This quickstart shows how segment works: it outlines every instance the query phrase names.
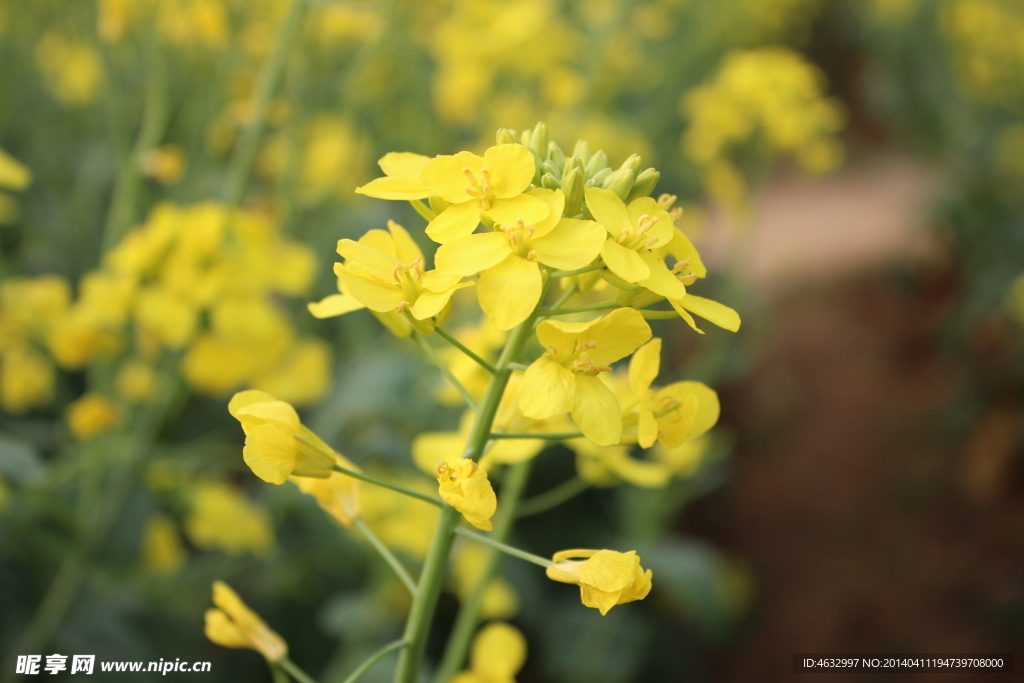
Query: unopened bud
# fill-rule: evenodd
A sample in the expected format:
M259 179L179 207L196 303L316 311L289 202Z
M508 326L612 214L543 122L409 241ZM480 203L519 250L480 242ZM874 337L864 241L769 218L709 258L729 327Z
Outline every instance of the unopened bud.
M574 169L578 169L585 178L585 172L583 164L577 157L570 157L566 162L562 172L561 177L563 185L570 172Z
M583 140L580 140L576 142L572 155L582 160L581 161L585 164L590 161L591 155L589 146L587 142Z
M546 126L543 122L538 122L535 126L530 137L530 141L529 146L540 155L547 155L549 141L548 130Z
M624 161L619 170L625 169L629 169L633 171L635 177L639 175L642 162L641 155L633 154Z
M564 167L566 162L566 157L559 145L553 141L548 143L547 159L550 161L561 171Z
M542 165L541 169L542 175L550 173L552 175L556 177L561 177L562 175L561 169L558 168L553 162L549 160L545 160Z
M621 198L625 202L631 191L634 183L635 175L631 169L621 169L608 176L603 185L605 189L612 191Z
M496 136L496 144L500 145L503 144L515 144L519 143L518 133L514 130L505 128L497 129Z
M527 145L527 149L533 154L535 165L535 172L532 180L532 184L538 186L541 184L541 178L544 172L542 168L544 163L539 154L531 147Z
M656 185L660 179L660 172L652 168L647 168L637 176L632 189L628 197L628 201L642 197L650 196Z
M542 176L540 185L545 188L550 189L557 189L561 187L560 181L553 175L549 173L546 173Z
M588 183L591 186L602 187L605 180L611 175L612 171L610 168L605 168L593 175Z
M562 185L565 198L564 215L573 217L580 213L584 197L584 189L585 185L582 171L578 168L573 168L569 174L563 181Z
M598 152L594 153L586 163L586 170L588 176L592 177L601 170L608 167L608 158L603 150L599 150Z

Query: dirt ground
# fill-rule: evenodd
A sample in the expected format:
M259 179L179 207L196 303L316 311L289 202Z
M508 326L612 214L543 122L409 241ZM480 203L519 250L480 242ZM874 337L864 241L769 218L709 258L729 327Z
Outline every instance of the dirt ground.
M749 563L759 586L749 615L736 637L710 659L711 680L730 682L790 680L795 652L846 653L868 652L955 653L1011 651L1024 635L1024 496L1006 481L1014 479L1012 446L994 449L1010 455L994 457L992 446L1006 420L981 406L976 412L996 426L971 427L976 416L962 406L970 364L940 344L951 314L952 284L934 249L921 240L920 205L936 184L907 166L882 164L832 181L827 193L787 185L769 192L756 244L775 246L754 250L757 274L771 283L748 332L766 340L751 374L723 392L724 420L737 430L738 444L733 475L723 488L692 507L685 522L686 532L706 538ZM966 681L1003 679L1000 675L944 674L814 674L813 681L847 680ZM840 231L832 241L817 233Z

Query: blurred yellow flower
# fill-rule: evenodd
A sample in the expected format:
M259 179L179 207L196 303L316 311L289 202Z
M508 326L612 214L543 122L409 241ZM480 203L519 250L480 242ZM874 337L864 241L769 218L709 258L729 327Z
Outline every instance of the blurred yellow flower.
M460 599L465 600L469 597L482 577L488 551L485 547L472 543L462 543L455 547L452 578L455 590ZM500 576L494 576L485 590L480 608L480 619L500 619L513 617L519 610L519 599L513 587Z
M611 364L631 354L651 337L651 329L638 310L628 308L615 310L610 314L589 323L575 323L545 320L537 326L538 339L547 352L531 364L525 372L519 392L519 408L525 416L539 420L569 412L585 436L599 445L611 445L619 442L622 430L621 412L616 397L597 375L609 371Z
M354 519L360 517L360 488L358 480L336 471L326 479L317 479L305 477L292 477L291 480L302 492L315 498L320 507L346 528L352 528ZM351 470L359 471L358 467L339 454L335 454L336 464Z
M382 541L390 547L404 552L416 558L423 558L427 553L440 512L438 507L418 499L377 486L366 486L360 488L360 500L363 517ZM428 481L420 477L388 476L389 480L422 493L434 494L434 488Z
M169 144L150 150L143 154L139 162L144 175L164 185L172 185L180 181L186 170L186 161L183 149L177 145Z
M331 477L337 454L301 423L297 414L292 406L262 391L249 390L235 393L227 409L241 424L246 436L243 457L246 463L258 477L269 483L282 484L291 476L327 479Z
M120 411L116 405L108 399L96 393L87 393L72 403L67 409L66 418L72 433L77 440L82 441L88 440L115 427L120 422Z
M157 574L164 574L168 575L177 573L187 560L187 553L181 542L176 525L171 519L164 515L154 515L148 519L143 531L141 554L144 566L149 570Z
M48 31L40 40L36 47L35 58L42 75L44 84L61 103L69 107L77 107L90 104L95 98L103 82L103 67L99 52L90 44L77 41L56 31Z
M497 500L486 472L474 461L457 456L448 455L437 466L440 498L458 510L471 525L489 532L492 528L491 518L496 511Z
M527 655L527 647L525 637L515 627L503 622L492 622L481 629L475 637L470 654L469 662L470 668L455 677L451 683L515 683L515 676L523 666Z
M0 406L14 414L21 414L31 409L48 405L53 398L54 368L45 355L32 346L19 344L0 348Z
M156 375L151 365L140 359L131 359L124 362L118 370L115 380L115 387L119 396L128 401L134 403L144 402L152 395L156 382Z
M273 530L266 511L253 505L235 488L219 482L204 481L194 485L192 507L185 521L185 531L193 546L203 550L219 549L230 555L237 555L247 552L262 556L270 553L274 546Z
M640 564L640 559L633 550L625 553L608 550L568 550L555 553L552 559L554 564L546 569L547 578L561 582L579 585L583 605L598 609L603 616L614 606L646 598L651 589L653 572L648 569L645 573Z
M286 642L263 622L257 614L250 609L228 585L218 580L213 585L213 601L216 607L205 612L205 634L213 642L224 647L253 649L261 654L271 663L277 662L288 655L288 647Z
M18 191L26 189L32 183L32 173L25 165L21 163L1 148L0 149L0 188Z

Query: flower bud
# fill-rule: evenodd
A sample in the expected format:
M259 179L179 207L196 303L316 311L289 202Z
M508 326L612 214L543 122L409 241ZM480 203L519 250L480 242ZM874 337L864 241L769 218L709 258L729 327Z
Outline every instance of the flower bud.
M553 162L549 160L545 160L542 165L541 169L543 174L550 174L557 178L562 177L562 172Z
M563 169L566 162L566 156L558 144L551 140L548 145L547 157L560 171Z
M582 162L576 157L570 157L566 162L561 174L562 183L564 184L570 172L574 169L578 169L583 177L585 178L585 170Z
M632 189L629 195L627 202L642 197L650 196L660 178L661 173L652 168L646 169L637 176Z
M635 176L634 172L630 169L620 169L607 177L603 184L604 188L614 192L621 199L625 201L633 187Z
M535 173L531 183L534 185L540 185L543 172L542 168L544 161L537 152L531 146L527 145L526 148L532 153L535 163Z
M605 180L611 175L612 171L610 168L604 168L597 173L590 176L590 179L587 184L594 187L602 187Z
M641 155L633 154L624 161L619 170L625 169L629 169L633 171L635 178L640 172L640 168L642 164L642 160Z
M582 160L585 165L591 159L591 154L589 146L587 142L583 140L580 140L576 142L572 155Z
M593 176L602 169L608 167L608 158L606 154L603 150L599 150L598 152L594 153L586 163L587 176Z
M585 185L582 170L577 167L573 167L569 174L562 183L562 188L565 196L564 215L571 217L575 216L580 213L584 197L584 189Z
M506 128L499 128L496 133L496 144L500 145L503 144L518 144L520 141L517 132L514 130Z
M541 186L548 189L557 189L561 187L560 181L553 175L549 173L545 173L541 179Z
M538 122L535 126L530 137L530 141L529 145L533 150L539 154L546 154L548 149L549 139L547 126L542 122Z

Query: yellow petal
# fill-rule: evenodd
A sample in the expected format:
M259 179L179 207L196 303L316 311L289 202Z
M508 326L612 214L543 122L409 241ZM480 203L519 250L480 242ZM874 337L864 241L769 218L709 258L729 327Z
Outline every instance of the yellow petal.
M525 191L530 184L534 176L536 167L533 153L523 145L517 144L503 144L490 147L484 152L483 167L488 169L491 179L491 190L497 198L506 198L515 196Z
M511 681L525 663L527 651L525 638L517 629L503 622L492 622L482 629L474 641L470 657L471 671L487 681L500 682Z
M443 244L473 233L480 221L481 206L478 201L471 199L458 204L452 204L427 225L426 232L429 237L436 242Z
M342 315L346 313L365 308L363 304L349 294L341 293L328 296L320 301L307 304L307 308L314 317L321 319Z
M597 321L589 334L597 343L596 347L590 351L590 356L598 366L608 366L632 353L651 338L652 333L649 325L640 313L634 309L626 308L616 310Z
M717 392L701 382L688 381L673 383L659 390L655 396L655 405L665 397L670 397L681 406L691 396L697 400L697 410L689 438L696 438L702 435L717 423L720 413L720 406Z
M406 229L394 221L389 220L387 225L393 244L393 254L400 263L407 264L412 264L418 259L422 259L423 255L419 247L410 235Z
M580 583L581 601L585 606L598 609L602 615L606 615L609 610L617 604L621 591L608 592L600 590L592 586Z
M660 295L670 299L678 299L687 296L685 287L671 272L660 257L648 250L639 250L639 255L649 269L649 276L644 279L637 281L640 285Z
M355 192L367 196L381 199L394 200L409 200L425 198L429 196L429 192L425 187L422 182L417 179L394 177L383 177L375 179L364 185L356 188Z
M250 648L251 644L243 632L239 630L226 614L218 609L210 608L205 613L205 635L209 640L218 645L231 648Z
M377 162L380 167L387 176L398 178L410 178L419 180L421 172L425 164L429 162L432 158L422 155L405 152L392 152L387 154Z
M580 581L603 591L620 591L633 584L635 568L639 565L639 559L634 551L624 553L608 550L600 550L587 560L580 572Z
M690 260L688 270L696 275L700 278L706 277L707 273L707 269L702 260L698 252L687 235L676 227L674 236L668 245L657 247L657 252L663 256L667 254L672 255L677 261Z
M576 398L571 414L584 436L599 445L607 446L617 444L621 438L622 422L619 404L614 394L597 376L580 373L576 373Z
M527 418L542 419L567 413L572 409L576 401L576 381L573 373L556 361L545 355L533 362L525 372L519 389L518 400L520 410Z
M268 483L283 484L293 472L298 455L298 448L293 431L278 424L268 424L253 427L247 435L243 452L243 458L254 474Z
M347 260L345 266L352 272L369 277L375 277L384 282L392 282L394 270L401 262L392 254L364 243L342 238L337 244L337 253Z
M274 397L266 392L254 390L246 390L235 393L228 405L229 414L237 418L238 416L238 411L249 406L258 403L277 401Z
M397 284L393 285L386 284L376 278L363 277L356 274L349 268L341 264L336 264L334 271L339 280L350 295L373 311L384 313L395 310L408 297Z
M455 291L467 287L473 286L473 282L463 282L441 292L436 292L425 289L420 295L412 306L410 311L415 319L419 320L425 320L439 314L448 303Z
M657 220L644 237L650 239L656 237L659 241L652 246L661 247L668 245L674 236L675 230L671 216L658 205L655 199L648 197L640 197L631 202L627 208L628 221L631 226L637 226L642 216L646 215Z
M686 309L682 307L680 303L681 299L679 300L669 300L669 302L673 308L680 316L692 329L700 334L705 334L697 325L695 320Z
M550 267L562 270L574 270L589 265L600 253L606 238L605 232L597 222L568 218L562 218L552 230L546 234L532 239L531 246L537 253L537 260Z
M699 406L698 399L691 395L684 398L679 408L657 419L658 441L667 449L674 449L679 447L690 438L693 432L693 426L697 417ZM660 391L655 401L662 395Z
M541 237L551 231L559 222L563 216L565 200L564 194L561 189L535 188L528 193L529 195L537 198L545 202L549 208L549 212L545 218L532 224L534 228L533 238Z
M630 229L635 226L630 222L626 207L618 196L612 191L594 187L586 187L585 192L586 204L596 221L602 225L613 238L618 238L624 230Z
M478 273L499 263L513 253L507 238L503 232L489 232L469 235L441 245L437 250L435 256L435 268L440 271L466 276Z
M735 332L739 329L741 321L737 312L729 307L717 302L687 293L688 294L677 301L682 307L724 329Z
M441 197L447 201L453 203L465 202L469 197L465 190L468 180L463 170L467 167L479 181L480 175L480 170L483 165L483 158L469 152L464 151L454 155L443 155L434 158L424 165L421 171L420 179L432 195Z
M658 422L655 418L654 413L648 408L641 407L639 411L638 418L638 443L641 448L649 448L656 442L658 434Z
M547 203L529 194L522 194L517 196L495 199L492 208L485 212L494 222L500 225L514 225L520 218L528 225L532 225L549 217L550 208Z
M633 584L622 591L616 604L622 604L633 601L642 600L649 594L652 587L653 572L649 569L644 572L640 567L638 562L636 569L636 573Z
M499 330L510 330L530 316L540 299L543 284L539 265L511 253L507 258L482 273L479 278L477 293L481 309Z
M638 398L646 397L647 392L660 370L660 359L662 348L662 339L654 338L635 352L630 362L628 373L630 385L634 395Z
M641 257L635 250L624 247L613 239L609 238L602 244L601 255L606 265L611 272L630 283L637 283L648 278L650 274L650 269Z

